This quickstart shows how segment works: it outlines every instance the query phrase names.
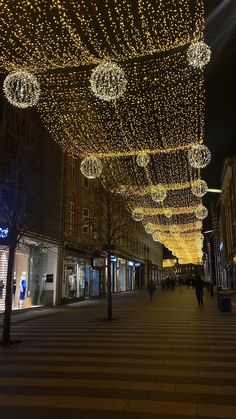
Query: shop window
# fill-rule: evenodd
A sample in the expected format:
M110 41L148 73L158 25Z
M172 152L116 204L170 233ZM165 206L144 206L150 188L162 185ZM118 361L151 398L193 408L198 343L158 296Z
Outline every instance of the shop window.
M70 203L69 220L69 229L70 231L74 231L75 227L75 206L74 202L71 201Z
M83 233L88 234L89 232L89 219L90 213L88 208L84 208L83 211L83 225L82 229Z

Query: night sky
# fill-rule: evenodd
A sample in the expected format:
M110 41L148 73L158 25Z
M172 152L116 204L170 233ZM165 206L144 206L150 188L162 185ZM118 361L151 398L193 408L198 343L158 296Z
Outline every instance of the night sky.
M211 61L207 66L205 75L206 79L206 134L205 143L210 149L212 153L212 160L209 166L202 171L202 176L207 182L210 188L220 188L220 179L224 158L231 155L236 154L236 51L236 0L208 0L205 2L206 16L206 24L205 41L211 47L212 53Z
M206 86L206 120L205 143L212 152L212 160L208 167L202 171L202 178L207 181L209 188L220 188L222 182L220 182L224 159L236 154L236 0L208 0L205 2L206 20L205 41L211 48L212 54L210 63L207 65L205 73ZM203 199L204 204L208 209L209 215L204 222L204 231L212 229L211 208L213 202L217 204L220 194L207 193Z

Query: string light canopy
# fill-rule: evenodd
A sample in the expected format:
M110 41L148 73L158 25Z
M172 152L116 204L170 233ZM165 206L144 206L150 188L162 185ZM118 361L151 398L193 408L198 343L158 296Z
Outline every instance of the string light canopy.
M92 72L90 80L91 88L92 92L99 98L106 101L114 101L121 97L124 93L126 89L127 80L126 80L124 72L122 68L113 62L107 62L98 65Z
M173 214L171 210L167 208L167 209L164 210L164 215L168 218L166 219L170 219L171 218Z
M196 169L200 169L205 167L210 163L211 157L211 153L207 146L206 146L202 144L197 144L192 146L188 152L188 158L190 166L191 166Z
M211 56L211 51L209 46L205 43L201 41L199 42L193 42L189 47L187 51L187 58L189 65L190 65L196 68L202 69L205 65L209 63Z
M80 168L83 175L89 179L94 179L100 176L102 172L102 168L103 168L101 161L98 158L94 157L86 157L82 160Z
M14 106L20 108L26 108L34 106L37 104L40 96L40 86L38 81L36 77L32 74L27 71L23 70L20 70L9 73L4 81L3 85L3 89L5 96L10 103Z
M206 207L203 206L201 209L196 210L195 215L197 216L195 217L201 220L205 219L208 215L208 211Z
M203 0L194 0L194 4L188 0L168 0L168 8L164 1L140 0L102 1L96 0L52 0L48 6L39 0L35 1L37 20L35 16L35 10L28 0L21 0L17 6L10 0L6 0L1 4L0 25L0 34L3 46L0 59L0 68L7 73L22 69L36 75L42 89L37 107L42 119L52 136L66 153L75 158L83 158L81 168L91 179L102 173L101 182L109 178L114 182L114 191L118 191L124 197L131 212L141 208L154 239L158 239L184 261L200 260L202 251L198 243L202 222L196 219L195 211L202 207L201 197L193 195L191 188L200 177L198 166L192 166L187 156L188 150L204 141L204 120L205 98L203 71L193 71L192 64L186 66L186 55L181 47L201 42L203 38L204 22ZM162 202L153 201L152 194L159 191L160 187L167 192L164 209ZM173 219L168 219L164 210L171 212ZM174 232L170 233L172 224Z
M203 180L200 179L196 181L194 185L193 184L191 189L193 194L193 195L200 198L204 196L207 193L208 187L207 183Z

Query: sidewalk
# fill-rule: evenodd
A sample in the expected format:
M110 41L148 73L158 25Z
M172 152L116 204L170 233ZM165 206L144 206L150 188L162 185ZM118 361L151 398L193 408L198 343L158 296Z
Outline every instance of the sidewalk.
M110 322L105 321L106 307L106 300L90 301L52 309L40 309L41 317L32 312L32 320L26 318L13 324L13 338L23 341L23 345L6 349L0 349L0 419L7 419L39 419L92 419L190 419L199 417L203 419L216 418L236 418L236 313L219 313L216 306L216 298L211 298L205 289L205 306L198 307L195 300L194 290L176 288L175 292L159 292L155 294L153 303L149 303L147 291L114 295L114 321Z

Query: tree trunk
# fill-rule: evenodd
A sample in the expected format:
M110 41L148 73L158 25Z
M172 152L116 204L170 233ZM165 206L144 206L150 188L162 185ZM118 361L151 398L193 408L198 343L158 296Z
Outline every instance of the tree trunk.
M3 323L2 346L6 346L10 344L11 321L12 303L12 284L13 278L14 260L16 244L15 242L12 242L9 247L8 265L7 272L6 292L5 301L5 307Z
M112 320L112 298L111 279L111 251L109 248L107 251L107 320L110 321Z

